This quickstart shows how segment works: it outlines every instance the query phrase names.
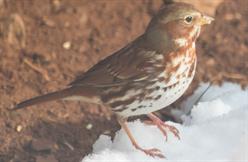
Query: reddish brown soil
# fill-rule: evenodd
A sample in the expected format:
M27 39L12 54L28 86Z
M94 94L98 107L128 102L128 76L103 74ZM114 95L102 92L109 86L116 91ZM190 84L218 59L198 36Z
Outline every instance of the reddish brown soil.
M150 18L162 4L162 0L151 1L145 0L128 1L106 0L91 1L87 0L25 0L21 1L11 0L0 0L0 119L0 162L33 162L50 161L71 162L78 161L84 156L91 152L92 145L100 134L113 134L119 127L115 120L106 109L99 106L76 102L53 102L14 112L7 111L9 107L17 102L27 98L61 88L68 83L81 72L85 71L100 60L120 48L143 32ZM229 0L219 6L216 13L216 20L212 25L205 28L197 45L199 64L195 80L187 94L191 93L200 81L210 81L214 83L219 83L225 80L236 82L244 86L248 85L248 18L247 2L242 0L233 1ZM70 42L71 46L67 49L62 46L66 42ZM88 124L92 124L92 128L87 130Z

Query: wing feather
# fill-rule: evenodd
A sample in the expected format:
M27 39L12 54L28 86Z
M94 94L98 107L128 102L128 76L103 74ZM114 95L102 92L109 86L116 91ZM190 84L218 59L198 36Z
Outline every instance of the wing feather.
M136 41L129 44L127 46L116 52L112 55L108 57L101 61L90 69L85 73L79 77L69 84L70 86L77 85L91 85L97 87L103 87L114 86L128 83L135 80L140 81L146 78L147 72L147 67L152 67L153 62L152 59L157 53L154 51L150 51L138 45L140 40L139 37Z

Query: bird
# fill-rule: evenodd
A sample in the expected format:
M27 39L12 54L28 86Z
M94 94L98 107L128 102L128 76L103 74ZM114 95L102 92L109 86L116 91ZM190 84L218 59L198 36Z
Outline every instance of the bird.
M145 115L149 118L151 123L158 127L167 140L167 132L173 133L176 137L180 139L179 133L178 129L164 122L157 117L154 112L164 108L176 101L186 91L193 79L196 69L197 60L195 43L200 34L201 29L203 25L209 24L215 19L197 10L192 4L175 2L161 7L157 13L152 17L143 34L142 34L122 48L100 61L83 74L77 77L63 89L32 98L16 104L12 110L16 110L37 104L60 99L65 100L75 100L103 105L110 109L117 117L117 120L126 133L134 147L148 155L161 158L165 157L159 149L155 148L147 149L140 146L136 141L127 125L127 119L134 116Z

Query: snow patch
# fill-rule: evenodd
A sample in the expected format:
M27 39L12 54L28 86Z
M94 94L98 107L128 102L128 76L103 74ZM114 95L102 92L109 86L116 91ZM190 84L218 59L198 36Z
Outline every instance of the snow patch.
M223 102L221 99L217 99L210 102L202 102L200 103L196 106L194 106L191 112L192 119L191 122L194 123L207 122L205 121L210 120L216 117L218 117L228 113L231 109L231 107Z
M191 112L191 116L183 117L184 121L184 124L180 124L169 122L168 123L178 128L180 132L181 140L177 140L170 132L168 142L166 142L164 137L158 129L154 126L149 126L145 125L138 120L133 122L128 123L128 125L135 138L140 145L145 148L157 148L161 150L167 159L152 158L146 155L142 152L135 149L128 138L123 129L117 132L113 142L111 141L110 137L102 134L93 146L93 153L85 157L81 162L133 162L144 161L142 162L179 161L187 162L196 161L200 161L237 162L243 162L248 161L248 89L242 90L238 84L226 83L222 87L212 86L202 98L198 104L194 106ZM182 104L187 106L192 104L198 98L201 93L207 86L207 84L202 84L198 90Z

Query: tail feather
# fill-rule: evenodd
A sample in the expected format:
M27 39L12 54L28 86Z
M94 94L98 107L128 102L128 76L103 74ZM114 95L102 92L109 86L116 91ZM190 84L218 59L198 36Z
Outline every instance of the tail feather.
M57 91L43 95L32 98L19 103L19 104L16 105L12 110L22 109L23 108L37 104L38 104L51 101L59 99L62 99L67 97L73 95L74 91L74 88L68 88L66 89L62 89L64 90Z

